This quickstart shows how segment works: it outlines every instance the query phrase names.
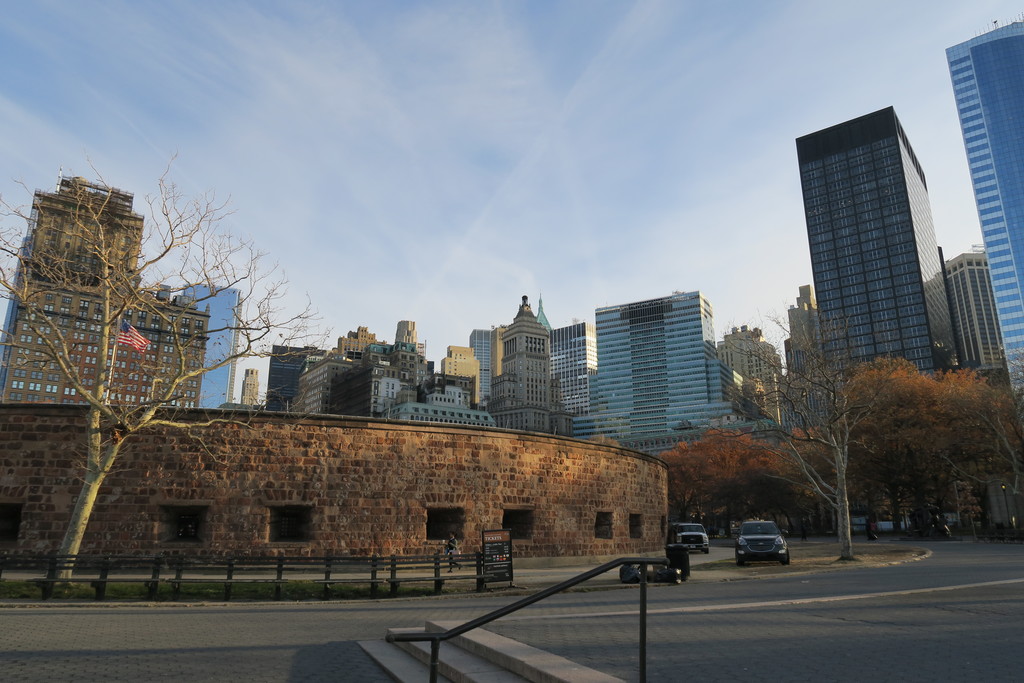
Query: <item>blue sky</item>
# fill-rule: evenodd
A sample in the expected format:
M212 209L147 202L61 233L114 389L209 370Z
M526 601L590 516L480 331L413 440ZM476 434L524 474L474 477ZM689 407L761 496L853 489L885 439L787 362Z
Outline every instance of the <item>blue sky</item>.
M224 227L255 239L286 272L297 306L307 293L335 337L361 325L392 341L398 319L414 319L432 360L439 360L448 345L466 345L471 330L511 322L523 294L542 299L552 325L593 319L594 308L700 289L712 300L718 337L736 324L764 325L785 311L811 277L796 161L794 138L892 104L926 172L938 239L950 258L981 241L943 50L1020 15L1024 4L992 0L862 0L858 2L522 1L355 2L42 2L8 3L0 27L0 194L9 202L26 203L31 199L17 183L51 190L59 173L94 176L90 163L113 185L145 197L175 154L171 175L190 195L212 189L235 209Z

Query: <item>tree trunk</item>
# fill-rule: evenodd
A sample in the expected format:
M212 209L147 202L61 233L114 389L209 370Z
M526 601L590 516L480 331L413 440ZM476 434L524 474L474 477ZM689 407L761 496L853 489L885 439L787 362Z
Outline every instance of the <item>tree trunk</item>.
M88 523L100 489L111 466L119 453L120 441L116 438L104 447L101 425L101 416L98 410L89 410L87 418L87 445L86 468L83 483L69 520L68 526L57 553L64 555L77 555L81 546ZM61 578L70 578L71 569L62 574Z
M95 471L93 467L89 467L74 507L64 536L61 543L58 553L62 555L74 555L78 554L100 487L105 477L105 473Z
M836 491L837 533L840 549L840 560L850 560L854 558L846 473L845 463L837 462L836 475L837 482Z

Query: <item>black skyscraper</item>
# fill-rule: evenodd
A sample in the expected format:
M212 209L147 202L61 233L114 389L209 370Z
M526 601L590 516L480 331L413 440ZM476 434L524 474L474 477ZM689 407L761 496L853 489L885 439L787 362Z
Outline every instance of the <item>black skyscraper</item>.
M796 139L817 304L823 321L832 320L844 333L848 353L856 360L867 360L880 356L901 356L915 363L920 370L946 369L955 363L954 342L943 282L943 265L935 239L924 174L892 107Z

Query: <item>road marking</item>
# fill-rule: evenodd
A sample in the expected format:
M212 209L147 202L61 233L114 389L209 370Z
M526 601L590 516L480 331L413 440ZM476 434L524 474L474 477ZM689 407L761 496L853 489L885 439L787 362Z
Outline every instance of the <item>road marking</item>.
M647 615L662 614L693 613L823 603L909 595L1024 583L1024 578L1004 580L892 591L793 599L712 605L700 605L669 608L647 609ZM545 615L525 615L517 617L503 617L502 621L521 621L555 619L571 619L601 617L628 616L638 615L639 609L612 612L593 612L573 614Z

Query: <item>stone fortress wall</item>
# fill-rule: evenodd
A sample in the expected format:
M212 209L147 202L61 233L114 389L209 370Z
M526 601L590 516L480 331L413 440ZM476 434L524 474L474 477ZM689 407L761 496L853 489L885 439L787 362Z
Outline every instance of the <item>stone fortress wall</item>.
M666 533L667 471L661 460L625 448L547 435L467 426L428 424L332 416L299 417L263 414L252 417L236 415L247 424L226 424L183 431L154 431L131 441L101 491L80 552L87 553L234 555L350 555L434 553L451 531L456 531L466 552L479 550L480 534L484 529L513 528L513 554L520 557L597 556L628 555L662 550ZM83 408L68 406L0 405L0 531L0 552L54 552L58 546L81 482Z

